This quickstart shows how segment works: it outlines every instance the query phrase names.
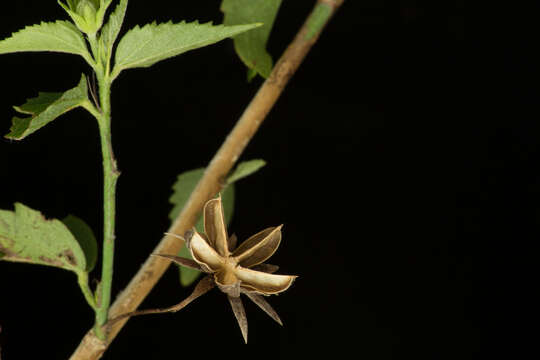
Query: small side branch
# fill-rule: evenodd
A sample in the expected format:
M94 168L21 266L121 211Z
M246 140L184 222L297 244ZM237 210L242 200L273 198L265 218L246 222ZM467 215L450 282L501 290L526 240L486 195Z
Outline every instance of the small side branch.
M321 32L339 7L343 4L343 0L318 0L313 10L302 27L275 66L271 74L261 87L206 169L205 173L178 217L167 232L175 234L183 234L195 224L198 215L206 202L220 190L220 179L224 178L232 168L255 133L283 91L286 85L318 38ZM145 298L170 265L170 261L159 257L150 256L122 293L118 297L110 309L109 318L115 318L123 314L133 312ZM70 360L98 360L127 321L127 317L116 322L108 328L107 342L99 341L92 330L87 333ZM171 235L166 235L152 252L156 254L176 254L183 245L182 241Z

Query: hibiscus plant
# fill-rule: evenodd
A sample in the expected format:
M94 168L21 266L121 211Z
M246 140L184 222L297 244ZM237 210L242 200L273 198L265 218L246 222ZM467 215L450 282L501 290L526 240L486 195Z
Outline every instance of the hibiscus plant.
M171 218L173 234L165 235L169 244L176 243L165 251L156 251L148 261L161 267L162 273L171 260L181 265L180 277L183 287L193 284L201 273L205 274L195 287L192 294L178 305L161 310L125 311L111 308L115 240L116 190L119 172L113 151L111 132L111 86L125 70L149 67L161 61L233 37L236 53L248 69L248 78L259 75L269 79L260 91L274 92L272 96L261 96L266 103L259 106L262 119L278 97L285 84L317 38L320 31L343 0L318 0L313 11L283 58L281 70L273 72L273 62L265 47L282 0L222 0L221 9L225 13L224 24L189 22L150 23L121 32L128 5L128 0L104 0L58 0L70 19L27 26L0 42L0 55L21 52L58 52L81 56L89 67L89 75L81 74L80 81L71 89L58 93L40 92L37 96L14 108L20 115L13 117L8 139L19 141L36 132L60 116L76 108L83 108L97 121L101 143L103 170L103 215L102 246L98 246L93 230L80 218L70 215L62 220L46 219L40 212L18 202L12 210L0 210L0 260L52 266L74 272L85 301L96 314L91 336L98 340L83 342L73 358L98 358L117 332L113 325L131 316L146 313L177 311L199 296L216 286L227 295L244 337L247 343L247 322L240 295L244 294L281 325L281 320L264 297L283 292L293 283L295 276L273 274L278 267L264 263L276 250L281 240L281 226L266 228L236 247L236 237L227 235L227 225L233 211L235 182L255 172L266 164L261 159L241 163L232 171L232 166L255 131L253 126L240 137L230 135L224 145L226 156L217 155L207 168L200 168L180 174L173 188ZM95 286L90 286L89 275L97 261L101 253L101 275ZM238 124L245 127L241 121L261 124L261 120L241 120ZM221 166L218 160L226 158L228 164ZM227 148L227 141L233 143L234 151ZM177 232L183 225L188 232ZM171 254L170 249L182 249Z

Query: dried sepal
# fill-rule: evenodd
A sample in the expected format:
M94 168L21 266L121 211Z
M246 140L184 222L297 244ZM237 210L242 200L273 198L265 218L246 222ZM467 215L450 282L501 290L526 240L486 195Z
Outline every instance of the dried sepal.
M185 267L194 269L199 271L203 271L207 272L197 262L191 259L181 257L172 255L160 254L152 254L152 256L161 257L169 259L178 264Z
M257 305L267 314L280 325L283 326L283 324L280 318L277 313L272 307L264 298L264 297L255 293L249 292L245 292L246 296L251 300Z
M228 239L222 205L221 197L218 197L207 202L204 208L204 224L205 232L208 237L208 240L210 244L220 255L225 257L229 255L228 246Z
M252 236L245 241L234 251L232 255L237 263L242 266L248 268L262 263L273 255L277 249L281 241L281 232L282 224L281 226L268 228Z
M228 296L229 301L242 333L245 343L247 343L248 331L248 327L247 318L245 312L244 307L240 298L238 297Z

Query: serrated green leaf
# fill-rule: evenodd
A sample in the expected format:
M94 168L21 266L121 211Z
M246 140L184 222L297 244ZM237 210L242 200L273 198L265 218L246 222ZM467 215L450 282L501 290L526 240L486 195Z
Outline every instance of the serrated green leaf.
M205 168L199 168L193 170L187 171L179 175L173 187L173 194L168 201L174 205L169 214L169 219L173 222L180 213L200 179L202 178ZM195 281L201 273L194 269L182 267L178 266L179 272L180 282L182 286L187 287ZM180 256L192 259L191 255L186 246L183 246L177 256ZM197 230L201 232L202 226L202 216L199 216L196 226Z
M214 27L211 23L201 24L197 22L188 23L184 21L175 25L171 22L160 24L152 23L142 27L137 26L126 33L119 43L115 54L115 65L112 77L115 78L121 71L129 68L148 67L160 61L188 51L215 43L226 38L231 37L259 26L261 24L254 24L231 26L218 25Z
M30 99L24 104L19 106L13 106L18 112L32 116L24 118L14 117L12 121L12 126L9 133L5 137L10 139L21 140L41 128L68 111L80 106L88 100L88 92L86 80L83 75L77 87L69 90L64 93L39 93L38 97Z
M254 173L266 165L265 161L261 159L253 159L255 160L246 161L239 164L235 169L227 178L227 183L230 184L235 182Z
M81 56L91 63L92 61L82 34L73 23L65 21L58 21L54 22L43 22L37 25L28 26L21 30L12 34L12 36L0 41L0 54L21 52L49 51L76 54Z
M1 259L7 261L22 262L52 266L70 270L80 274L85 272L86 266L85 256L77 241L67 227L57 219L46 220L39 212L19 203L15 203L15 211L0 210L0 252L6 255Z
M125 15L128 3L128 0L121 0L114 11L110 15L107 23L102 27L100 39L102 42L103 46L106 50L106 54L112 54L113 48L114 43L117 38L124 20Z
M198 182L202 177L204 173L205 168L199 168L193 170L187 171L179 175L177 179L172 188L173 190L173 194L168 201L174 205L172 209L169 214L169 220L174 221L179 214L189 198L190 194L195 188Z
M277 14L282 0L222 0L221 9L224 14L224 25L233 25L257 22L263 23L264 25L254 30L235 37L234 42L236 53L248 68L254 70L263 77L266 78L270 75L273 64L272 58L266 50L266 46ZM251 73L248 72L248 80Z
M97 261L98 251L97 241L93 232L89 225L87 224L81 219L73 215L69 215L62 220L62 221L70 231L79 244L85 255L86 263L86 272L92 271Z

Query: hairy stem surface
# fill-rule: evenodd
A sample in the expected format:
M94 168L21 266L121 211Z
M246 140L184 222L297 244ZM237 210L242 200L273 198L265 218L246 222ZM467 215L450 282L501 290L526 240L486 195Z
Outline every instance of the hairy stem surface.
M183 234L195 224L197 217L206 201L212 198L221 188L220 182L232 168L239 157L283 91L286 85L318 38L330 18L342 4L344 0L318 0L313 10L293 41L289 46L276 64L270 76L264 83L208 166L204 175L191 195L179 216L168 231L170 233ZM171 262L160 257L150 256L122 293L117 298L110 311L110 317L114 318L122 314L134 311L144 299L166 270ZM108 330L108 336L106 341L100 341L92 330L87 333L72 356L70 360L98 360L127 321L126 319L114 323ZM184 242L171 235L166 235L152 252L159 254L177 254Z
M116 187L117 180L119 173L117 169L112 147L111 134L111 122L110 93L111 83L107 73L101 71L97 74L99 89L101 115L98 121L101 141L101 145L103 161L103 193L104 219L103 226L104 230L103 237L103 243L102 274L97 306L96 316L95 333L100 340L105 340L105 334L102 330L102 326L107 322L109 308L111 300L111 293L113 272L115 229Z

